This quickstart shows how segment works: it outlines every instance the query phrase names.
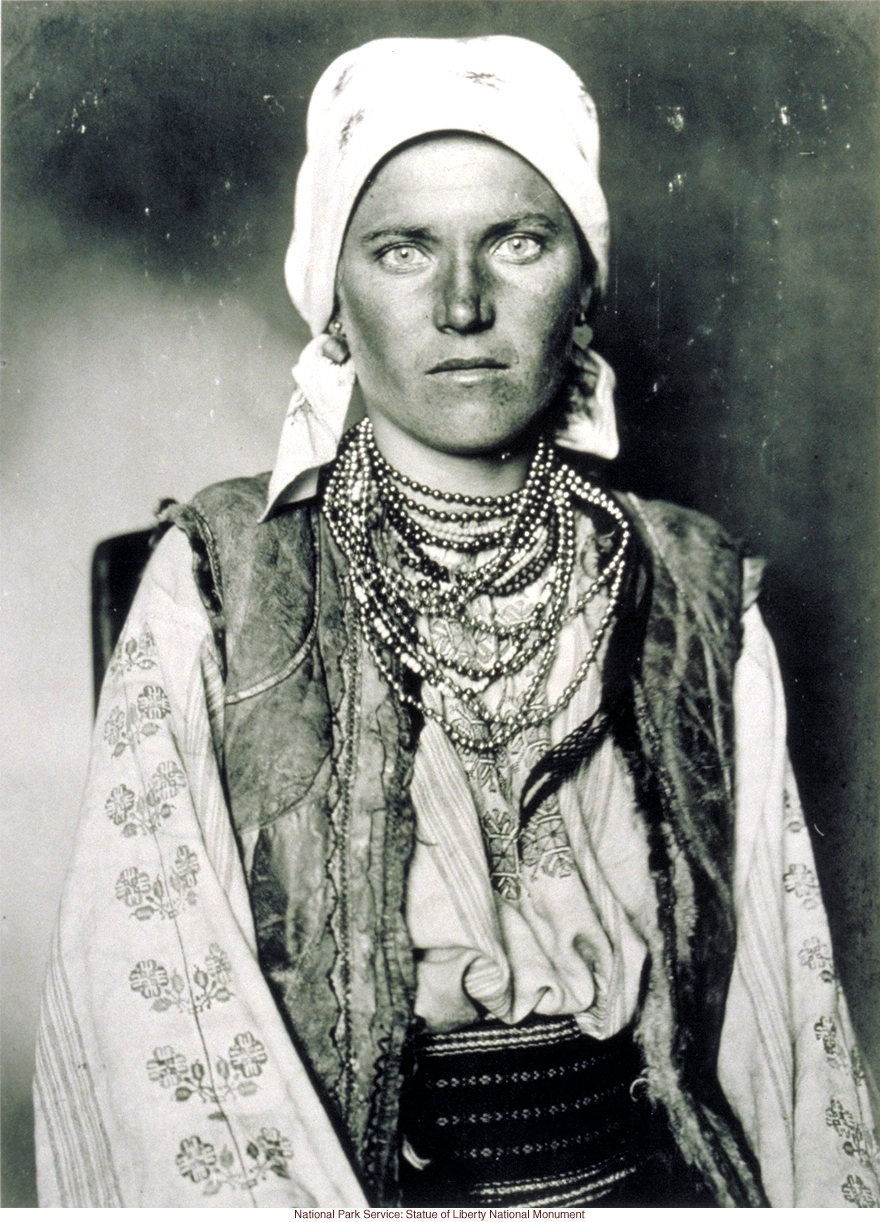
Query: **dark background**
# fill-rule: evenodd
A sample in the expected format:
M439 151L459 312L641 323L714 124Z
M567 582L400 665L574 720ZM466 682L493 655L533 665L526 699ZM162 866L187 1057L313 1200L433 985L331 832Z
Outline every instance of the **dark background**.
M801 785L841 974L868 1062L880 1069L877 768L878 556L877 426L878 242L877 4L788 2L372 3L202 2L30 2L4 3L4 413L5 513L23 541L4 577L30 593L15 603L4 634L24 705L34 681L29 598L49 584L85 608L85 564L103 526L80 543L74 572L39 573L50 543L103 494L111 532L149 524L148 501L168 492L170 465L103 432L94 438L95 464L56 447L47 470L39 442L58 428L59 394L34 388L61 335L88 289L91 325L80 341L94 349L96 332L106 337L106 361L119 341L110 316L95 324L94 301L150 284L150 327L161 328L161 301L174 313L230 298L281 361L290 363L307 335L286 297L281 274L309 94L321 71L341 51L377 36L514 33L543 42L575 66L598 105L603 137L602 175L613 223L610 286L598 319L596 345L618 371L622 455L612 470L615 484L707 511L769 561L762 606L779 650L789 707L791 752ZM35 1011L51 925L75 818L89 725L81 713L62 803L40 805L24 779L8 788L6 821L14 880L4 891L4 926L16 975L4 1044L4 1205L34 1204L28 1083ZM258 378L235 402L260 438L279 427L285 401ZM238 444L213 465L180 468L197 482L170 490L188 497L199 484L273 461ZM72 730L56 707L57 728L36 744L13 722L12 779L35 776L28 758ZM72 651L56 640L51 661L90 699L84 640ZM62 471L70 522L47 512L43 491ZM127 499L123 478L109 492L99 473L111 455L128 471L139 492ZM38 868L31 871L27 836L39 836ZM186 437L186 386L174 418ZM157 398L154 422L159 454L164 410ZM200 405L193 398L191 427L196 448ZM71 385L73 360L58 374L58 385Z

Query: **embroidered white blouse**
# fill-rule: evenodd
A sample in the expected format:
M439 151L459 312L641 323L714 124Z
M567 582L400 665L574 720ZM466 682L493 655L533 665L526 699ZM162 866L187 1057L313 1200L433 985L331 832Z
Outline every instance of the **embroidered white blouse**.
M220 777L223 689L210 626L191 575L190 545L176 529L163 539L146 573L104 685L75 856L62 905L43 1009L36 1084L40 1205L358 1205L365 1201L260 972L244 870L252 845L235 843ZM756 606L744 613L742 654L736 669L736 910L739 930L718 1075L761 1164L764 1184L773 1206L877 1206L880 1190L864 1072L832 964L831 940L786 751L784 698L774 652ZM413 788L419 847L411 870L408 916L415 944L424 952L416 1008L438 1027L470 1020L476 1002L511 1022L532 1011L576 1014L586 1032L608 1036L627 1022L655 913L641 834L626 775L609 743L596 756L578 787L563 787L557 817L539 831L532 869L505 895L493 888L476 806L494 795L492 778L470 777L437 723L428 722L417 755ZM596 706L594 679L560 715L550 734L556 740ZM505 827L489 851L503 892Z

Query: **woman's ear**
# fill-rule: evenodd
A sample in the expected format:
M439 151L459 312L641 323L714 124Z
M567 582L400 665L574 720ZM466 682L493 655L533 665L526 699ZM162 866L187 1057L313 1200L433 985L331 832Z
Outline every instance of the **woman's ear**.
M322 350L324 355L335 364L343 366L349 358L350 354L344 328L340 316L340 309L338 292L334 301L333 315L326 328L329 337L325 342Z
M583 284L580 291L580 312L578 325L587 325L591 320L591 316L598 296L593 279Z

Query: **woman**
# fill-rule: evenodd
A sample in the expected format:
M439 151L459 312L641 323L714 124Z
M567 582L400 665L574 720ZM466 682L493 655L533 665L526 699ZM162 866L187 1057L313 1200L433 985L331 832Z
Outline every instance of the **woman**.
M712 521L674 507L602 490L587 477L588 456L615 457L613 374L589 346L588 311L607 274L607 211L598 178L598 129L593 105L575 74L548 50L517 38L378 41L341 57L313 93L286 274L293 300L311 327L272 477L231 481L164 512L172 528L159 543L105 682L84 816L44 1004L37 1087L41 1202L66 1205L307 1204L579 1205L877 1205L870 1112L785 748L784 708L775 657L756 607L756 569Z

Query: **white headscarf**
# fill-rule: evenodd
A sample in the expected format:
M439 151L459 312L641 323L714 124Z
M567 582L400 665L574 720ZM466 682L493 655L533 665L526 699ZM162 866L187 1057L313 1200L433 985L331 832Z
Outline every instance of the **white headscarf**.
M333 311L337 265L349 217L359 194L375 166L402 143L433 132L463 131L489 137L517 152L545 177L575 217L596 261L598 286L605 287L608 267L608 212L599 181L599 132L595 106L574 71L552 51L531 41L506 35L467 39L387 39L375 41L343 54L326 69L312 95L307 118L307 151L296 186L294 230L284 266L289 294L314 335L293 371L297 385L286 416L268 497L270 509L283 494L285 502L314 494L317 468L334 458L344 426L356 374L351 361L339 366L324 355L325 330ZM619 451L613 401L614 374L604 360L591 350L587 355L596 389L568 417L556 438L558 444L609 459Z

